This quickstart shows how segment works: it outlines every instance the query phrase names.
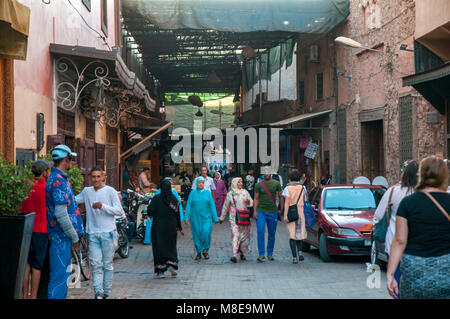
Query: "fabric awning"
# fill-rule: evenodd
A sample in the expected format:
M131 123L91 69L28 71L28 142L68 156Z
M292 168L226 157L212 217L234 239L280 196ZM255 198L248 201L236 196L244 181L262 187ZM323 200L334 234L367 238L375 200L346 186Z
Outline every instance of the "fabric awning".
M297 116L291 117L287 119L272 123L269 123L269 125L274 127L279 126L284 126L288 125L293 124L300 121L312 119L320 116L328 114L334 111L330 110L327 110L321 112L302 114Z
M404 77L403 80L403 86L412 86L430 103L442 114L445 114L446 101L450 100L450 61L442 66L428 71Z
M163 29L196 29L239 32L268 31L280 31L310 33L327 33L346 18L350 12L350 0L278 0L274 1L262 0L176 0L172 1L152 0L122 0L123 8L125 12L142 17L146 17L149 22Z
M24 60L26 59L27 51L27 40L29 32L30 15L31 13L30 9L26 6L14 0L2 0L0 3L0 32L1 36L0 47L0 57L5 58L10 58Z

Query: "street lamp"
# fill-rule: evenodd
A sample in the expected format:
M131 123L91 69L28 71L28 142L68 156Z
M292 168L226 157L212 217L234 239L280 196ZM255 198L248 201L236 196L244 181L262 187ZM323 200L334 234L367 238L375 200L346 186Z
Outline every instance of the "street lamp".
M340 36L342 37L337 37L334 41L337 43L354 48L359 48L374 51L378 52L382 52L384 51L370 48L364 46L360 43L352 39L345 37Z

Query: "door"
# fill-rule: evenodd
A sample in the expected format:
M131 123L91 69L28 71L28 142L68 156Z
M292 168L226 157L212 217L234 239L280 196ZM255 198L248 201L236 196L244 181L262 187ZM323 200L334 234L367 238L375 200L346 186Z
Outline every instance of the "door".
M384 176L384 152L383 129L383 120L376 120L378 121L362 122L361 125L361 169L362 176L369 178L371 182L377 176Z
M78 167L81 171L84 178L84 186L91 186L91 181L89 177L89 172L91 168L95 166L95 144L93 141L85 140L79 138L76 140L75 147L78 153L77 160Z
M159 151L155 150L152 150L150 154L151 166L152 181L158 185L159 187L160 175L159 154Z
M119 188L119 179L118 154L118 150L116 145L106 145L105 150L107 161L107 165L106 169L107 175L107 179L106 184L118 190Z

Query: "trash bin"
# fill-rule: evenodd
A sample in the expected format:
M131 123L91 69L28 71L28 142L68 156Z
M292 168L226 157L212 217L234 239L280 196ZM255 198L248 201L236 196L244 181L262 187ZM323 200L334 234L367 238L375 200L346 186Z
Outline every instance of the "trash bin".
M153 219L154 218L150 218L145 221L146 225L145 232L144 244L149 245L147 244L151 244L151 230Z

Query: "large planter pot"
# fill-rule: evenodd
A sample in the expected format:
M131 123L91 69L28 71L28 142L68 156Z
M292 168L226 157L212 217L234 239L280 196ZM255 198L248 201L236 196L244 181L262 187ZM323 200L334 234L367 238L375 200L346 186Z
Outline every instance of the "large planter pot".
M27 213L14 216L0 216L0 268L0 298L19 299L22 297L22 287L29 251L34 221L35 213Z

